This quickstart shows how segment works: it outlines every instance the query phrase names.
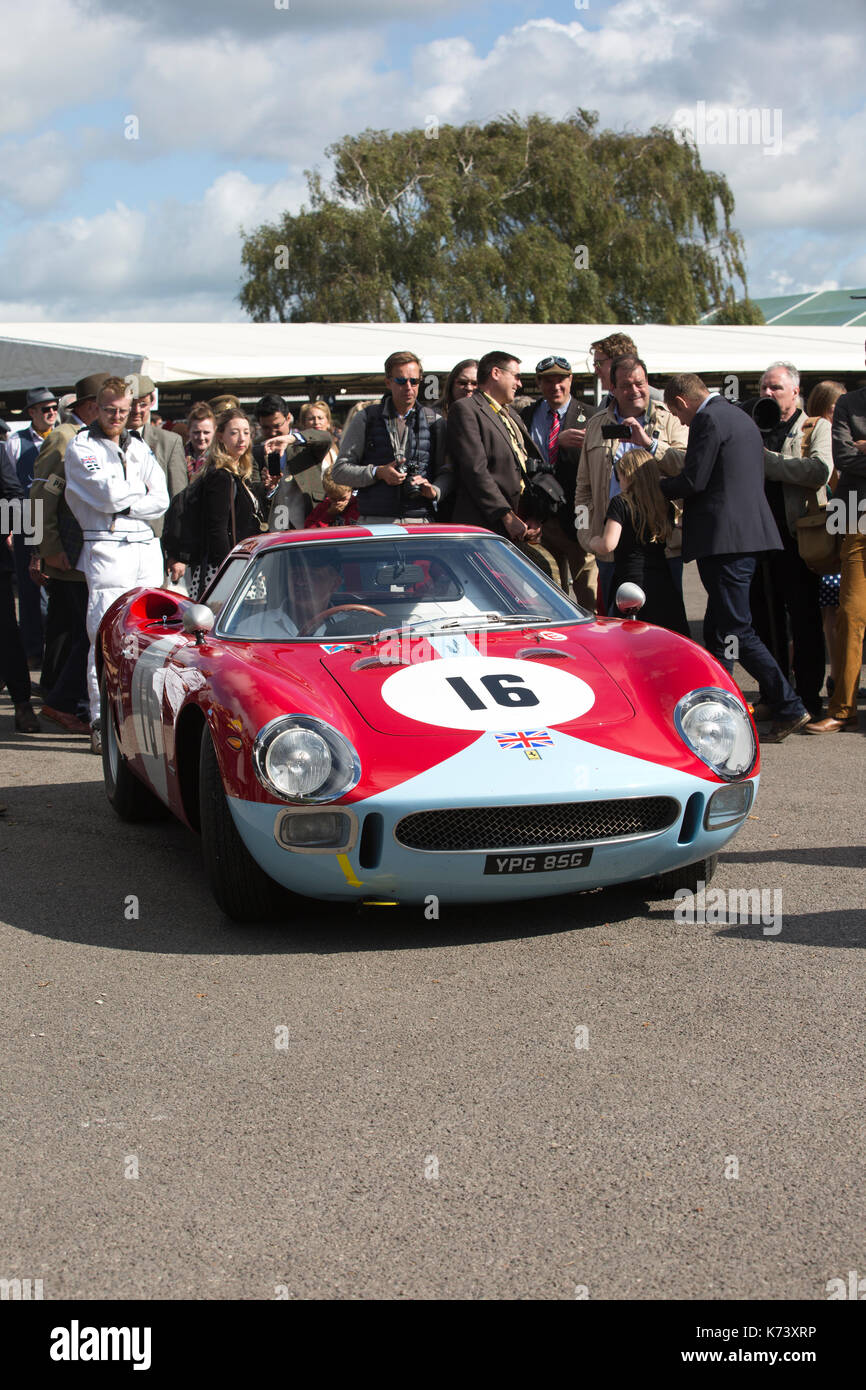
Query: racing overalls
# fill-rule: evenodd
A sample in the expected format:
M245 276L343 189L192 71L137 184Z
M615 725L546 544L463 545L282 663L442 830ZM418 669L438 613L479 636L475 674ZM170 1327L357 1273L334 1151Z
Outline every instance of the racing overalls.
M133 587L161 587L165 569L161 545L147 521L163 516L169 503L165 474L147 444L125 430L118 441L107 438L97 422L75 435L65 454L66 500L83 531L83 547L78 563L88 583L87 631L91 643L88 661L88 690L92 723L99 718L100 698L95 661L95 644L101 619L114 600Z

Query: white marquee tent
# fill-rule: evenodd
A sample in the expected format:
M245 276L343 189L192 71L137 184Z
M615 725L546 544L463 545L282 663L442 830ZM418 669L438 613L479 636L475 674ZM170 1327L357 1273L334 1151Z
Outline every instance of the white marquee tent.
M530 376L537 360L550 352L565 354L578 374L587 374L586 358L590 342L618 329L617 325L440 324L380 324L108 323L36 323L7 325L0 338L0 393L14 393L42 383L63 391L81 377L97 370L141 371L164 387L251 382L303 383L317 378L335 383L376 379L389 352L408 347L420 354L426 372L445 374L459 360L494 348L504 348L522 359L524 373ZM791 361L805 374L861 374L864 361L863 327L744 327L640 325L623 329L634 337L651 373L662 376L678 371L694 371L715 379L726 373L758 374L774 359Z

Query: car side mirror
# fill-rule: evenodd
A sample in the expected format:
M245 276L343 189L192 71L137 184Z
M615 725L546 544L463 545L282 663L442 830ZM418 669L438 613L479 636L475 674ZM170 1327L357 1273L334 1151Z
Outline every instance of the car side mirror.
M646 603L646 596L643 590L636 584L629 582L620 585L617 591L615 600L618 611L624 618L633 620Z
M187 633L194 636L197 644L201 646L206 633L210 632L214 625L215 615L210 608L202 604L191 604L183 611L182 624L183 630Z

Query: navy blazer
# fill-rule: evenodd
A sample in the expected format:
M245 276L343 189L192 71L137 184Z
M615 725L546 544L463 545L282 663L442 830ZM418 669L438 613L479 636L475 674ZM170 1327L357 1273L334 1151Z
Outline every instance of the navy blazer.
M759 430L747 413L722 396L710 396L705 407L692 419L683 471L675 477L660 480L665 497L683 499L683 561L723 554L752 554L782 548L782 542L764 490L764 444Z
M4 445L0 442L0 500L24 499L24 491L19 480L15 466L8 458ZM6 536L0 531L0 571L13 571L15 567L12 550L6 545Z

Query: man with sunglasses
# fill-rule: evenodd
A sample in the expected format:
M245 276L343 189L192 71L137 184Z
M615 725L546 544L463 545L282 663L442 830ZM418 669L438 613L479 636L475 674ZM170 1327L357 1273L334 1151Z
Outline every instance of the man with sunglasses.
M6 458L15 470L25 498L30 495L36 461L44 441L58 423L58 396L45 386L28 390L24 406L30 418L30 425L24 430L10 436L5 445ZM39 669L43 650L43 625L40 587L31 576L30 565L32 551L21 534L13 536L15 566L19 603L19 627L30 670Z
M445 469L445 421L432 408L417 404L422 377L421 363L414 353L406 351L391 354L384 364L386 392L380 401L357 413L342 436L339 455L331 470L334 482L358 490L359 524L410 521L414 523L434 521L438 501L451 490L451 471Z
M127 429L132 403L131 385L117 377L109 377L97 393L98 416L92 425L78 433L69 445L65 457L67 501L82 529L83 541L80 564L88 583L87 630L91 645L87 669L91 724L91 749L101 754L100 699L95 664L95 643L101 619L114 600L134 587L161 587L164 571L161 545L150 523L160 521L169 505L166 476L147 443Z

